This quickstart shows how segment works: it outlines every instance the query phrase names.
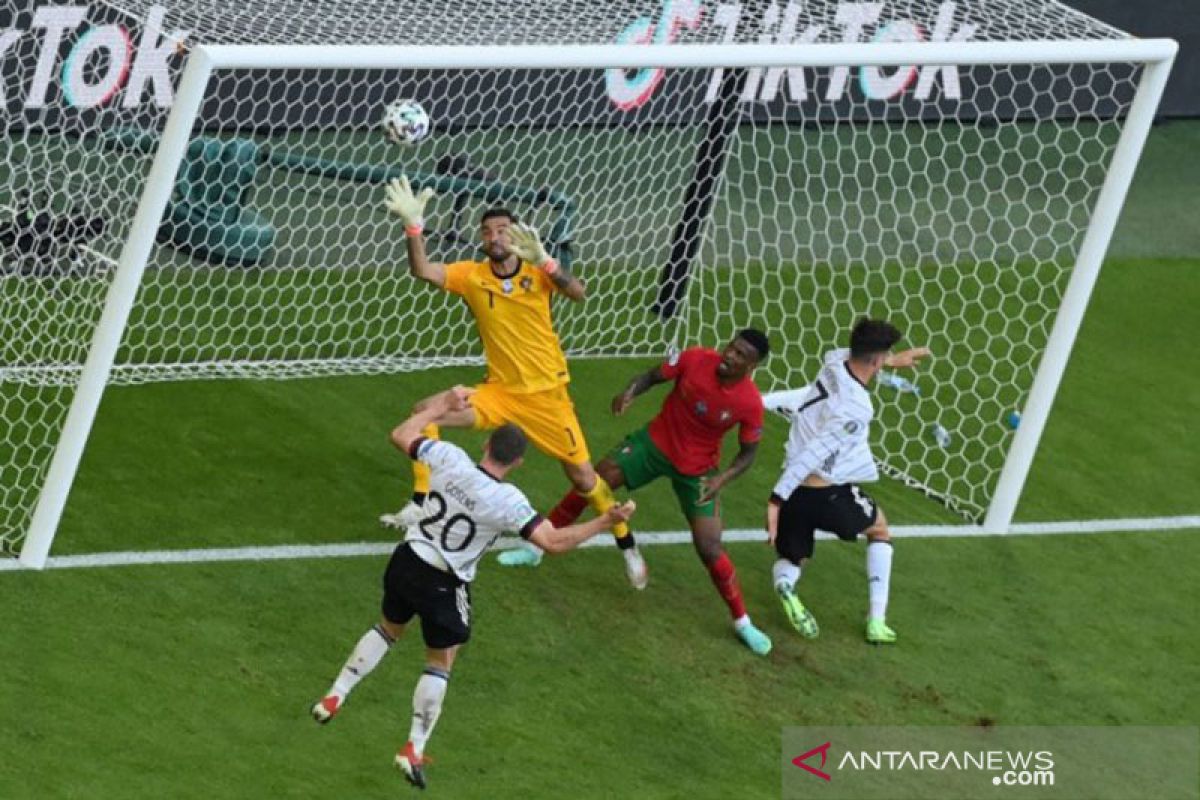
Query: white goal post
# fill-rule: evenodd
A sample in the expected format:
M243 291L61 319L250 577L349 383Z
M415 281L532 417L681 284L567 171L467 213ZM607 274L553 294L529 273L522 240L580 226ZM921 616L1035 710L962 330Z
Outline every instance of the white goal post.
M288 70L494 70L629 69L703 70L743 68L885 67L889 69L945 65L1079 65L1121 63L1144 65L1113 151L1044 349L1039 355L1032 386L1021 393L1021 424L1007 444L1007 455L986 507L985 530L1002 533L1009 527L1138 160L1149 131L1177 48L1171 40L1114 39L1079 41L868 43L787 45L775 44L628 44L551 46L383 46L197 45L191 51L132 222L59 439L21 551L21 563L34 569L44 566L144 274L213 74L225 71ZM798 370L773 376L774 388L801 375ZM686 327L689 334L711 330L697 323Z

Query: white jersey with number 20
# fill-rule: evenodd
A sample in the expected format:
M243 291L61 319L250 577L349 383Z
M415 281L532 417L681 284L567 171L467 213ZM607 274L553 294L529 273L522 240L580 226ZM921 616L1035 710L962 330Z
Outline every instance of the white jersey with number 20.
M408 529L405 539L419 556L435 566L444 565L464 582L473 580L478 562L503 532L515 532L526 538L542 520L523 493L514 485L497 480L486 472L461 448L448 442L424 438L416 440L411 455L431 468L430 488L422 509L424 518Z

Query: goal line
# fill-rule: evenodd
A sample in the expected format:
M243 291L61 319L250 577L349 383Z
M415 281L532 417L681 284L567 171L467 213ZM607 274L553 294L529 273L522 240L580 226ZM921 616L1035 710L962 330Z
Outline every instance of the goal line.
M116 552L49 557L46 568L61 569L179 563L234 562L375 556L388 554L397 545L395 541L340 544ZM1082 534L1150 531L1200 530L1200 514L1184 516L1048 522L1014 524L1008 534L988 534L982 527L970 525L930 525L896 526L891 530L897 538L973 537L992 536ZM689 531L665 531L661 532L637 532L638 544L678 544L691 542ZM765 532L754 529L731 529L724 532L723 540L727 542L765 541ZM585 543L582 547L612 547L614 543L611 537L600 536ZM0 560L0 572L21 570L21 565L17 560ZM514 537L505 537L498 542L496 549L510 549L520 541Z

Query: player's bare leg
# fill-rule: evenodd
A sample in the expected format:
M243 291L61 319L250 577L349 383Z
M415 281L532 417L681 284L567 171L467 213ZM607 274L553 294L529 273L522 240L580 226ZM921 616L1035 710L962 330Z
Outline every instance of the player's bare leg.
M422 517L422 505L429 490L430 474L428 466L418 461L413 460L413 493L409 502L397 512L381 514L379 521L382 526L403 531L419 522ZM448 427L473 427L476 419L474 410L469 407L461 411L449 413L442 418L440 425ZM423 436L434 439L439 438L439 425L429 425L421 431ZM414 406L413 413L421 411L432 398L424 398Z
M867 539L866 562L869 596L869 609L866 626L866 640L873 644L895 643L897 636L896 632L887 625L885 620L889 597L893 550L888 523L882 509L878 509L876 520L864 533Z
M410 784L422 789L426 787L424 769L431 761L423 752L440 715L452 668L459 646L443 649L427 648L425 667L414 691L413 702L413 716L408 740L395 757L395 763Z
M374 669L404 632L405 625L392 622L384 618L360 639L333 684L322 699L311 708L312 717L320 724L328 723L341 709L347 697L361 679Z
M758 655L765 655L770 652L772 645L770 638L753 624L746 611L735 568L721 544L722 522L719 516L697 516L690 520L693 542L696 551L709 573L711 580L730 610L736 634L743 643Z

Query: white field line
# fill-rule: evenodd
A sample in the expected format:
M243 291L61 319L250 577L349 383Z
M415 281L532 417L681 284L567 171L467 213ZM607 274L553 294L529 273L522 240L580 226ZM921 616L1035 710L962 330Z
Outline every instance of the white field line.
M386 542L342 544L123 552L116 552L50 557L47 569L61 569L150 564L255 561L296 559L374 556L389 554L396 544L395 540ZM1047 535L1200 529L1200 515L1171 517L1120 519L1014 524L1008 535ZM975 537L990 535L973 525L937 525L933 526L895 526L892 534L898 538ZM690 533L686 531L637 532L638 544L676 544L690 542ZM765 531L753 529L732 529L724 532L722 540L730 542L765 541ZM584 547L609 547L614 545L612 537L601 535L585 544ZM0 560L0 572L21 570L21 565L15 560ZM511 548L519 542L515 537L506 537L498 542L497 549Z

